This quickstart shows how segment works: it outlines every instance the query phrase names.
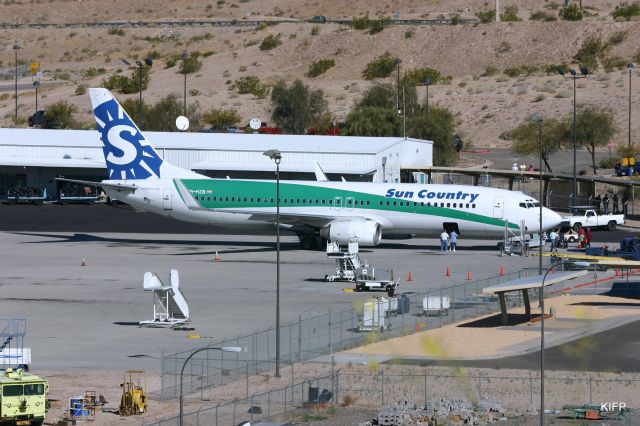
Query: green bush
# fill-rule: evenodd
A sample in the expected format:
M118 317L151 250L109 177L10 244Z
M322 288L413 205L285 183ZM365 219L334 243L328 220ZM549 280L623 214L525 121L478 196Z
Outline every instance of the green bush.
M493 76L497 75L499 71L498 71L497 67L493 66L488 66L484 69L486 70L481 74L481 77L486 77Z
M504 74L510 77L529 76L539 71L538 67L530 65L523 65L519 67L514 67L508 68L504 70Z
M124 30L120 28L112 28L108 29L108 35L113 35L124 36L125 34Z
M613 18L619 20L630 20L634 17L640 15L640 2L635 2L630 4L625 2L616 6L612 14Z
M549 22L556 21L558 21L557 20L556 16L548 12L544 11L538 11L531 13L529 20Z
M610 45L604 42L597 36L591 36L584 41L578 52L574 55L574 59L582 66L585 66L594 71L598 68L598 58L603 56L610 47Z
M411 30L407 30L404 35L405 39L411 39L414 35L415 33L413 29L409 29Z
M568 6L560 8L559 15L562 20L571 21L580 21L583 19L584 15L583 9L578 5L573 3Z
M616 56L611 57L603 58L602 63L605 72L611 72L615 70L621 70L626 68L628 63L626 59Z
M219 130L221 131L226 129L226 127L235 125L240 122L241 118L237 110L233 109L219 109L213 108L203 114L203 121L208 124L210 124L212 129Z
M565 73L569 73L569 66L566 62L562 64L550 64L545 66L544 70L547 75L557 74L558 72L559 67L562 67Z
M604 158L600 160L599 164L599 168L604 169L613 169L615 166L617 159L615 158Z
M514 5L512 6L507 6L504 10L504 11L500 16L501 21L508 22L515 22L522 21L522 20L518 15L518 7Z
M613 45L617 45L623 42L626 38L629 32L625 31L618 31L611 35L609 39L609 44Z
M180 58L181 59L178 72L182 74L189 74L194 73L198 71L202 68L202 63L199 59L200 53L198 52L192 52L188 57L184 59Z
M352 27L357 30L362 30L370 28L372 24L370 23L373 22L369 19L368 12L365 16L361 17L353 18L351 24Z
M458 25L460 22L460 15L456 13L454 14L452 14L450 18L451 22L451 25Z
M77 124L72 115L78 111L76 106L65 101L59 101L52 104L45 108L45 113L47 120L51 120L53 127L61 129L71 128L75 128Z
M491 8L492 9L483 9L476 13L476 17L477 16L481 23L486 24L490 23L495 22L496 14L496 13L495 9Z
M260 79L255 76L246 76L235 80L231 88L239 94L251 94L261 99L267 96L269 92L269 88L261 83Z
M78 96L85 95L86 93L86 86L82 85L78 85L75 90L75 95Z
M447 83L451 81L451 77L442 75L439 71L432 68L427 67L423 68L414 69L407 71L404 75L401 80L401 84L408 86L416 86L423 85L427 79L431 79L431 84L443 83Z
M316 77L324 73L329 69L336 65L334 59L323 59L310 64L309 69L306 75L312 78Z
M320 27L316 25L317 26L312 27L310 34L313 36L315 36L319 34L320 32Z
M86 70L85 70L83 74L83 78L88 79L104 74L106 72L105 68L101 68L91 67Z
M271 34L264 38L262 42L259 47L259 49L264 51L273 49L281 45L282 43L280 34Z
M146 90L149 80L149 71L145 68L134 70L131 77L116 74L111 76L106 80L102 80L102 86L110 90L114 90L126 94L135 93L139 92L141 86L142 90Z
M363 75L367 80L371 80L377 78L385 78L389 76L396 68L396 59L391 56L389 52L385 53L374 60L368 63L364 71L363 70Z
M371 21L370 29L369 34L373 35L374 34L381 32L389 23L389 19L379 19L381 20L377 20Z

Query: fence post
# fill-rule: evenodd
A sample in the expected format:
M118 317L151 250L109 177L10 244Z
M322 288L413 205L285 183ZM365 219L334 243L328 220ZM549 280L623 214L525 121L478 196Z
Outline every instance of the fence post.
M589 373L589 404L592 405L592 373Z
M215 408L215 422L216 426L218 426L218 410L219 404L217 404Z
M199 426L199 418L200 412L202 408L203 407L199 407L197 412L196 413L196 425Z
M482 373L480 370L478 373L478 400L481 400L482 398Z
M161 382L160 401L161 403L164 402L164 394L165 386L164 380L165 382L164 375L164 351L161 351Z
M533 405L533 380L532 373L533 372L529 371L530 377L529 376L530 386L530 404Z
M295 404L295 399L294 401L295 393L294 373L294 366L293 362L290 363L291 369L291 381L292 391L291 398L292 396L291 406L293 407Z
M330 354L333 354L332 338L331 333L332 335L332 329L331 318L332 312L330 306L328 309L328 336L329 344Z
M236 402L234 399L233 404L233 423L234 425L237 424L236 421Z
M381 381L381 405L384 405L384 371L382 368L380 373Z
M250 362L246 361L246 397L250 396L249 395L249 363Z
M335 393L336 398L335 399L337 405L339 402L339 375L340 373L338 372L335 377L336 382Z
M284 391L284 413L286 419L287 417L287 389L285 386Z
M298 361L302 363L302 316L300 313L299 317L298 326Z
M424 404L426 407L427 403L427 373L425 369L424 374Z
M250 399L250 410L249 408L250 414L250 421L253 422L253 408L254 404L253 403L253 394Z
M267 421L270 422L271 420L270 416L271 408L271 391L270 391L266 394L268 395L267 410Z

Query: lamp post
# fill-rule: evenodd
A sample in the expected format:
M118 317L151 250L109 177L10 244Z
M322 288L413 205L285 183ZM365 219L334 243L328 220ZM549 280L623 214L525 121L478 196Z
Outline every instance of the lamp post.
M543 119L539 114L534 114L532 121L538 124L539 128L539 192L540 196L539 205L539 242L540 240L539 249L539 267L538 274L541 275L542 273L542 256L543 248L542 239L543 223L542 219L543 215L543 207L542 203L543 197L542 171L543 157ZM542 295L541 300L542 302Z
M628 67L629 75L629 94L628 123L628 146L631 147L631 92L632 94L631 87L631 81L632 71L634 67L635 67L633 63L629 63L627 67Z
M242 348L238 347L205 347L194 351L187 357L182 366L180 376L180 383L179 406L179 426L183 426L183 414L184 410L183 397L183 378L184 370L189 360L195 355L200 352L210 350L216 350L226 352L241 352Z
M561 65L558 69L558 73L564 78L569 78L573 79L573 132L573 180L572 209L574 211L576 204L577 188L576 165L577 136L576 133L576 80L580 78L586 78L588 74L588 67L583 67L580 69L581 75L577 75L577 72L573 69L569 69L571 76L565 76L564 68Z
M182 55L183 67L184 80L183 91L183 116L187 117L186 116L186 100L187 74L187 70L186 61L188 58L188 54L185 50Z
M400 64L402 63L402 59L396 58L395 62L397 69L397 84L396 105L396 110L399 114L399 106L400 86Z
M271 149L262 154L275 161L276 167L276 250L277 254L276 261L276 352L275 373L275 377L280 377L280 228L280 188L279 165L283 156L280 151L276 149Z
M15 108L14 125L17 125L18 119L18 51L21 47L17 44L13 44L13 49L15 54L15 58L14 62L15 66L15 94L14 92L15 100Z
M150 68L153 63L152 59L149 57L144 60L144 62L137 60L136 63L138 67L139 81L139 95L138 116L139 124L142 129L143 123L143 115L142 92L143 68L144 64L145 65Z
M36 117L35 123L35 127L38 128L38 124L39 120L37 119L38 115L38 89L40 85L40 81L36 79L33 83L33 87L35 88L35 116L33 117Z
M427 78L426 80L425 78L424 84L426 88L426 103L425 101L426 107L426 111L428 114L429 110L429 87L432 83L432 79L431 78Z

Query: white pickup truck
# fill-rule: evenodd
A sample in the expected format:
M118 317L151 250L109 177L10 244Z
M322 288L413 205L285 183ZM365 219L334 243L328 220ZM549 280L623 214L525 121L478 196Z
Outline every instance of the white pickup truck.
M576 232L581 225L583 228L590 227L592 228L597 227L603 227L610 231L615 230L617 225L624 224L624 214L616 214L598 215L595 210L586 210L583 215L569 216L563 216L561 226L564 228L573 228Z

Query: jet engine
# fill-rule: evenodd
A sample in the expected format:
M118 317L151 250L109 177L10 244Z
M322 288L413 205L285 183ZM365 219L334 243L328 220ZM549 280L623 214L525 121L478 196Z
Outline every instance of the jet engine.
M357 239L360 246L375 246L379 244L382 236L382 229L380 224L376 222L368 220L359 220L357 221L339 221L333 222L326 227L321 229L321 235L322 237L341 244L348 244L350 240Z

